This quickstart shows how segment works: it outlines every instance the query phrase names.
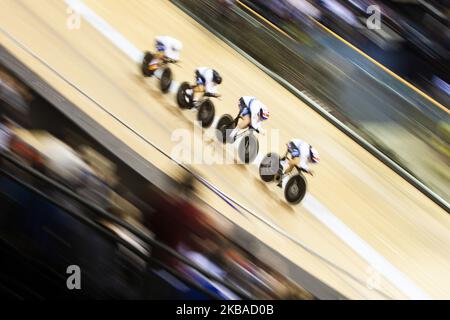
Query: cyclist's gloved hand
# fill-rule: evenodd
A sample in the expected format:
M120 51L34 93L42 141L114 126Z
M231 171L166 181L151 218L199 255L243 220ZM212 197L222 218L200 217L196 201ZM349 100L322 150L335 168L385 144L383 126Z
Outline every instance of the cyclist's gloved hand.
M172 59L167 57L165 57L164 60L165 62L170 63L177 63L177 60Z
M250 125L249 128L253 130L258 133L260 133L260 130L259 130L255 128Z
M300 168L301 171L312 176L314 175L314 172L313 171L309 169L310 170L303 169L305 168Z

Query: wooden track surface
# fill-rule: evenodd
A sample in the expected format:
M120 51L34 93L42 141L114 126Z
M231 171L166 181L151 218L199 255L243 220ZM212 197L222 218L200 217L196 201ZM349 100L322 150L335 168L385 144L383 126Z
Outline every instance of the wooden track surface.
M308 177L310 194L424 292L433 298L450 298L450 219L444 211L249 62L167 1L161 0L87 0L86 4L141 50L151 49L155 35L169 34L181 40L184 45L181 67L171 67L178 81L192 81L194 69L199 66L211 66L220 70L225 80L221 89L223 101L215 101L217 116L226 113L236 114L237 100L241 95L255 95L271 108L271 118L266 126L269 137L273 134L271 129L280 129L279 133L282 144L292 137L300 137L314 145L321 154L322 162L315 170L315 178ZM66 25L68 15L67 6L62 0L0 0L2 8L0 12L0 27L60 74L56 74L4 34L0 33L1 43L95 120L129 145L145 158L171 175L176 175L176 165L111 116L115 116L170 155L176 143L171 136L176 129L194 130L195 112L177 110L174 95L161 95L153 79L143 80L135 63L113 45L87 22L83 20L79 30L69 30ZM363 282L358 283L304 250L297 244L251 215L241 216L205 187L199 187L200 196L225 215L299 265L350 298L404 298L408 296L381 273L378 286L383 295L363 284L373 276L371 266L302 205L293 207L286 204L280 191L274 186L261 183L255 166L193 164L196 171L226 194L277 226L292 237L342 268ZM210 151L218 145L195 131L194 139ZM65 78L104 107L100 108L60 78Z

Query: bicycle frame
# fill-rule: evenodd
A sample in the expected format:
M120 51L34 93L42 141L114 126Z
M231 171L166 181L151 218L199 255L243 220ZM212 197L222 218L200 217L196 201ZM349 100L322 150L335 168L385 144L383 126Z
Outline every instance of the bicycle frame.
M245 128L247 129L243 129L243 131L242 131L236 135L236 139L234 140L236 140L241 137L244 136L245 136L251 133L252 130L253 132L253 129L249 128Z
M216 97L205 96L206 92L204 91L201 92L201 98L200 96L196 101L194 101L193 107L196 108L202 104L202 103L211 98L215 98L218 99L220 98ZM197 86L191 86L191 89L194 90L195 90L195 87ZM200 93L200 92L196 92L194 91L193 94L194 95Z

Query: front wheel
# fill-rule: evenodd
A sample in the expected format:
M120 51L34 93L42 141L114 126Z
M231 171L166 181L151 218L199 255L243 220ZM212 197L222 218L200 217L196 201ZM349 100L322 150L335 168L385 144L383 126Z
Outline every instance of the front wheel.
M306 183L306 179L300 174L296 174L289 179L285 187L284 192L285 197L287 201L291 204L297 204L301 202L301 201L304 197L306 193L307 186Z
M216 136L219 142L225 143L229 140L228 136L235 127L235 123L233 117L228 114L224 114L219 120L216 127Z
M276 176L279 172L280 168L280 159L278 154L271 152L273 153L268 153L261 162L259 168L259 174L261 179L265 182L272 182L275 178L275 174Z
M198 109L197 118L198 121L200 121L203 128L209 128L211 125L214 119L215 113L215 109L214 105L210 99L205 99L201 104Z
M162 72L160 82L160 88L163 93L167 93L169 91L172 81L172 72L170 68L166 67L165 67Z
M258 154L259 150L259 142L257 138L253 133L248 133L250 134L245 135L240 142L238 148L238 154L239 158L243 163L248 164L254 161L256 158Z
M183 82L180 86L177 92L177 102L178 106L182 109L185 109L190 108L190 98L188 94L186 92L189 88L190 90L190 84L187 82Z

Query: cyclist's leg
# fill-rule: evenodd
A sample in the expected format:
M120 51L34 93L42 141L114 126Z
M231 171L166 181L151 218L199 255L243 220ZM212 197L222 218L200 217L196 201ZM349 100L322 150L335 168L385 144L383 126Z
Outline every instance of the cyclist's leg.
M161 65L161 63L163 60L164 55L163 55L156 53L153 58L150 62L148 67L150 71L154 71L158 69Z
M287 174L289 174L293 169L295 167L300 164L300 158L299 156L295 156L295 157L288 158L288 168L286 169L284 173Z
M205 89L205 81L204 77L200 74L198 70L196 70L195 74L195 78L196 84L194 88L194 92L199 93L203 93Z
M233 138L233 142L236 136L241 129L245 129L250 123L251 119L250 114L250 110L246 105L243 98L241 97L238 102L239 114L238 122L237 122L236 126L233 130L229 136Z
M242 111L241 114L240 118L239 118L236 126L233 130L230 135L233 139L233 141L234 141L238 133L242 130L248 128L251 122L251 119L250 114L245 114L244 116Z
M297 166L300 162L300 152L297 147L293 143L289 143L287 147L287 154L291 156L289 157L287 157L288 165L288 166L284 173L287 174L289 174L295 166Z
M285 154L285 155L280 163L281 165L278 172L277 176L277 180L279 179L277 186L281 188L282 186L283 177L284 177L291 172L294 167L299 163L300 159L296 154L291 152L292 150L289 145Z
M200 97L204 94L205 90L205 80L198 71L199 70L196 70L195 75L195 84L191 92L192 92L191 97L191 103L195 102Z
M151 62L149 64L149 69L150 71L154 71L160 67L160 63L161 63L164 57L165 51L165 47L161 42L157 41L156 40L155 47L155 53L153 54L153 58Z
M251 119L250 115L244 115L238 120L237 127L238 128L241 130L248 128L250 124L251 120Z

